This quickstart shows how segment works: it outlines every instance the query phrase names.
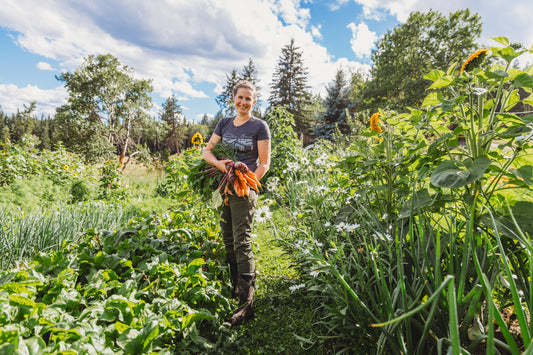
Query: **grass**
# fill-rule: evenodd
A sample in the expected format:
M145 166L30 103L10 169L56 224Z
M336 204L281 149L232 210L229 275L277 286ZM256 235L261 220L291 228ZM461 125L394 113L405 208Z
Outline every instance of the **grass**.
M276 241L272 224L256 224L255 229L254 252L258 272L255 297L255 319L233 330L237 348L231 350L244 354L323 354L332 352L328 347L328 343L320 341L315 330L315 307L306 296L304 287L293 292L288 287L300 284L299 276L292 257L286 254ZM273 225L287 223L281 210L274 211Z
M0 261L0 269L5 269L34 256L41 251L59 249L64 241L76 239L82 232L89 228L113 230L123 226L138 213L135 209L121 206L110 206L98 203L83 205L69 206L56 210L50 209L27 212L16 214L9 210L0 206L0 253L2 257Z

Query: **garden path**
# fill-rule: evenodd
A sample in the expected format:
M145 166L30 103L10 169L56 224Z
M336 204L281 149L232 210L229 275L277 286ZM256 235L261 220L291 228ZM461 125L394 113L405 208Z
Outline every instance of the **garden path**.
M266 224L256 224L255 229L256 236L254 240L254 255L256 259L258 275L255 302L255 319L246 323L235 330L239 336L239 340L250 354L318 354L325 353L324 345L317 342L316 338L313 314L315 308L303 292L297 292L291 293L290 286L299 284L298 272L294 267L294 261L276 242L272 225L267 222ZM281 210L274 212L274 223L285 223Z

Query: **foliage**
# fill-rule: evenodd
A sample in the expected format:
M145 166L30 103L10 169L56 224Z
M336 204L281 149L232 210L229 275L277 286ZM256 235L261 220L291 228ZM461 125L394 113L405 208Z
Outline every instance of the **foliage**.
M502 58L491 68L461 72L453 67L446 73L435 71L428 75L436 92L428 94L423 108L406 114L383 111L372 116L346 151L319 143L307 148L299 162L274 189L267 189L287 212L292 227L279 232L279 241L298 261L306 293L318 302L316 324L325 331L316 337L327 337L341 344L345 350L369 353L444 353L509 351L514 354L530 349L531 271L530 233L532 204L523 200L525 195L531 196L529 168L526 158L531 150L525 138L530 132L528 116L522 117L508 111L519 102L530 103L531 81L530 70L510 69L512 60L525 51L516 45L510 46L506 38L496 38L504 47L491 49L493 56ZM502 193L511 187L521 191L513 196ZM317 159L321 151L330 152L327 160ZM324 161L339 161L336 169ZM503 176L503 184L493 183Z
M379 108L393 109L399 111L406 111L408 107L416 107L421 103L429 84L424 75L433 69L444 70L454 63L460 61L476 47L475 41L481 32L481 19L477 14L471 15L470 10L466 9L453 12L447 17L436 11L430 11L426 13L413 12L405 22L385 34L377 43L377 49L372 53L373 66L371 72L372 79L368 82L364 94L364 107L375 111Z
M62 250L52 253L42 253L35 257L31 266L1 272L0 281L0 327L2 336L1 351L5 353L24 352L29 350L49 353L63 351L137 354L154 352L165 353L199 353L211 349L218 340L218 331L230 310L229 289L216 278L225 272L221 264L223 245L217 238L213 216L199 209L195 211L176 211L166 216L155 216L132 223L129 227L112 233L90 230L75 242L66 243Z
M531 131L532 115L524 116L513 113L511 109L519 103L533 103L531 96L533 85L533 66L524 72L511 67L513 60L526 51L518 46L514 48L506 38L494 38L504 46L491 48L492 58L496 63L488 68L474 68L470 65L470 71L458 71L455 66L450 68L447 73L436 70L425 76L434 83L429 88L435 90L427 96L423 103L431 126L427 133L435 136L434 143L428 148L427 157L419 162L419 169L425 169L431 173L430 181L437 194L445 196L448 201L458 207L457 211L466 218L474 207L475 213L475 224L479 223L481 206L487 206L494 214L502 214L505 209L505 199L501 192L510 189L529 189L532 182L533 166L520 164L520 157L530 153L531 145L528 138ZM477 198L480 204L476 207L474 202Z
M73 198L69 192L72 185L83 181L87 185L91 185L95 175L94 170L82 163L79 155L68 153L60 143L55 151L45 150L39 151L35 149L33 137L25 135L20 141L15 144L8 143L3 145L3 149L0 154L0 200L5 204L23 206L27 210L31 207L38 207L55 204L67 204Z
M271 164L266 178L275 177L279 179L284 178L284 173L292 162L298 159L302 149L302 144L298 139L294 129L295 125L293 115L283 106L275 106L269 108L265 118L271 132L271 145L272 149L271 156Z
M113 55L92 55L88 56L82 66L72 73L68 72L63 73L56 78L63 82L69 93L68 103L58 110L65 121L67 130L65 144L78 150L84 145L95 140L98 136L103 135L109 144L117 148L123 158L128 150L129 146L134 144L130 140L131 131L133 123L147 114L146 110L151 106L151 99L149 93L153 90L149 81L134 78L133 71L128 67L123 65ZM67 135L73 131L77 135L87 139L73 142Z
M40 252L50 252L59 250L64 242L78 238L86 229L93 228L97 230L113 230L126 224L128 220L138 214L135 207L124 207L120 205L104 204L100 202L92 202L83 204L64 206L59 209L47 208L41 204L37 206L30 212L26 212L19 209L10 209L4 205L0 209L0 252L3 256L0 261L0 269L5 269L23 263L31 259Z
M127 198L130 192L126 182L120 168L120 162L115 160L106 160L100 169L99 188L99 198L111 200L123 200Z
M299 134L307 135L310 127L307 121L308 112L304 110L308 106L311 96L307 82L307 70L304 65L302 58L302 53L296 45L293 38L290 43L282 48L282 52L279 59L270 85L271 89L271 94L269 99L270 107L281 106L286 106L288 111L293 115L295 123L295 131Z

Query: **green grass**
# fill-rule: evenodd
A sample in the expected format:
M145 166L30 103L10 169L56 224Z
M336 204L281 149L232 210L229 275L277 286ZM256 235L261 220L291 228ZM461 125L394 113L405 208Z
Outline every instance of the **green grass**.
M255 224L256 237L254 241L254 255L256 260L258 273L255 297L255 319L233 329L233 334L235 338L232 351L244 354L323 354L333 352L327 347L331 344L321 342L315 330L315 307L305 295L305 287L291 293L289 287L300 284L297 268L295 267L293 258L285 253L275 240L273 227L268 221L267 224ZM274 212L273 225L287 223L280 209Z

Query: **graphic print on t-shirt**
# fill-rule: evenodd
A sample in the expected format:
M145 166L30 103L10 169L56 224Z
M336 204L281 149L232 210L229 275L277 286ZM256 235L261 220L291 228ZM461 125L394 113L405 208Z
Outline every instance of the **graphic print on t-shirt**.
M233 146L237 152L242 153L244 153L249 152L253 150L253 138L249 136L243 135L239 137L235 136L232 132L228 132L227 134L223 136L223 142L225 143Z

